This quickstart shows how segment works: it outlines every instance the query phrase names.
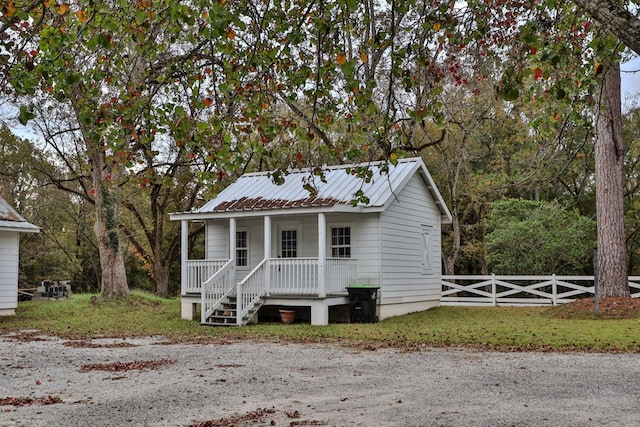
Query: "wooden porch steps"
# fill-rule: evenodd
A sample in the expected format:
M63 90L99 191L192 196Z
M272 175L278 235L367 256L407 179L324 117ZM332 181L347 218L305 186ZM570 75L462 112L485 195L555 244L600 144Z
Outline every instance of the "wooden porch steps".
M237 326L237 301L235 296L229 296L220 305L207 319L202 325L219 326ZM260 308L261 304L253 308L249 313L249 314L242 319L242 325L246 325Z

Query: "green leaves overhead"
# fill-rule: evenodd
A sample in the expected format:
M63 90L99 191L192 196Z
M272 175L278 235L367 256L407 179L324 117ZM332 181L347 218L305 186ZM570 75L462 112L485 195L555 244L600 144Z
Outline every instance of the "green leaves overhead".
M78 109L80 121L115 150L133 150L143 134L149 143L157 143L152 136L163 135L176 149L229 166L241 163L254 153L271 156L284 151L291 167L320 158L338 161L384 157L415 145L413 126L428 121L444 127L442 88L447 85L468 86L471 92L490 73L503 75L494 92L501 100L543 102L553 99L588 101L594 82L591 57L608 43L592 36L592 26L570 3L554 1L532 2L470 1L468 7L444 2L360 2L352 0L236 2L220 0L175 1L157 0L117 1L112 2L81 0L71 5L49 5L43 9L40 37L35 39L37 55L18 63L11 80L18 94L51 96L58 102L69 101L80 88L87 107ZM504 64L499 68L489 64L498 59Z

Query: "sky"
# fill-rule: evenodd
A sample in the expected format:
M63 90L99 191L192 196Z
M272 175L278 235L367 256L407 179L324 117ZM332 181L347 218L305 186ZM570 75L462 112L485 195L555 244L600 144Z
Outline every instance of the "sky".
M623 105L626 97L640 93L640 56L639 56L625 63L621 64L621 77Z

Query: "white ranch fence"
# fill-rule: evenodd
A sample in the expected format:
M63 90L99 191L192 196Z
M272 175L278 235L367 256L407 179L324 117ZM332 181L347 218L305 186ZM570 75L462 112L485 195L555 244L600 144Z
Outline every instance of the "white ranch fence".
M447 306L500 306L517 305L524 306L555 305L574 301L579 298L594 296L594 276L513 276L491 275L444 275L441 282L442 286L442 294L440 305ZM628 278L632 297L636 298L640 297L640 276L631 276Z

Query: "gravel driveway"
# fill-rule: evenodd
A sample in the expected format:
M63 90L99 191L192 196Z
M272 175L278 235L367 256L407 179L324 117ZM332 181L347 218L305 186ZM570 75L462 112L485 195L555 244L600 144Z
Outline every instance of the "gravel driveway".
M640 354L505 353L426 348L422 351L406 353L391 349L365 350L334 345L245 342L210 344L163 344L161 338L72 342L46 337L40 341L24 341L10 335L0 335L0 426L235 426L253 425L300 426L315 425L356 426L640 426Z

